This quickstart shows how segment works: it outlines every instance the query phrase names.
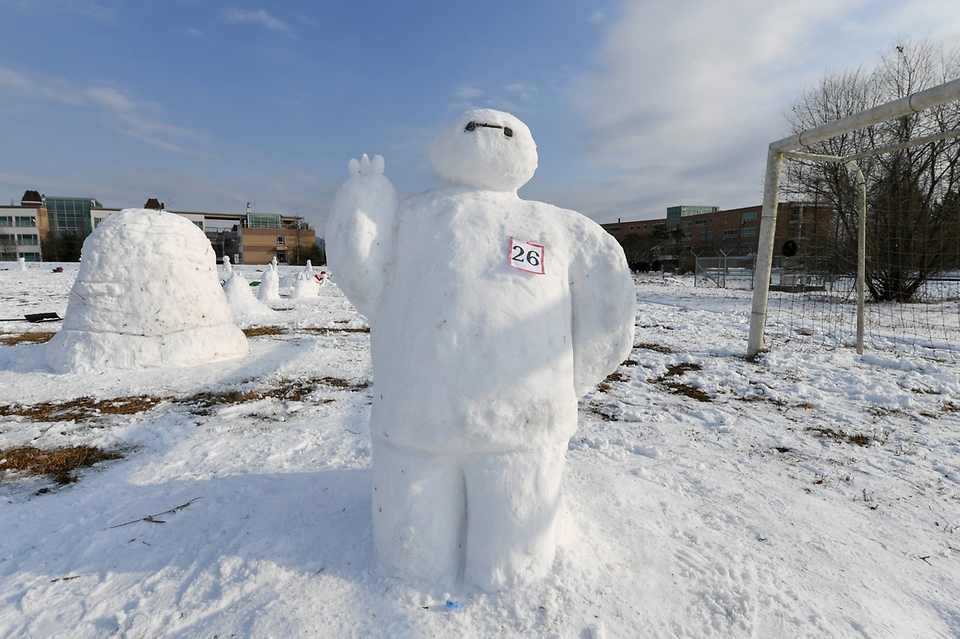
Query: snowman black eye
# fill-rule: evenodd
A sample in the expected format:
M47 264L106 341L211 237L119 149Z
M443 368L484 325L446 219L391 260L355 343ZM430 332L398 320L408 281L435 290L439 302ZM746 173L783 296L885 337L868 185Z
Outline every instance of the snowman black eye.
M474 131L478 127L482 127L502 129L505 136L508 137L513 137L513 130L509 127L499 125L484 123L479 123L471 120L465 127L465 131Z

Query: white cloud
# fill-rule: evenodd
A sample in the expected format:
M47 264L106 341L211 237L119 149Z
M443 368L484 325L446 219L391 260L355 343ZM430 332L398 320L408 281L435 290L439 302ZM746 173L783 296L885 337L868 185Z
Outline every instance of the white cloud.
M804 84L822 74L824 62L831 61L834 42L820 40L848 27L864 0L840 4L827 0L812 0L801 3L772 3L765 0L743 0L737 3L718 3L707 0L684 0L678 3L654 3L641 0L627 0L620 18L611 22L606 40L597 58L598 71L581 76L574 84L574 102L585 118L587 156L591 167L607 176L585 200L591 213L616 219L619 210L629 208L645 217L662 216L670 204L713 204L732 207L759 204L762 188L762 171L767 144L785 134L782 111ZM872 46L846 66L854 67L874 59L878 47Z
M92 102L108 110L123 111L131 111L135 108L133 102L123 94L114 89L108 88L87 88L84 93Z
M482 89L472 86L463 86L457 90L456 99L463 101L469 101L483 96L485 93Z
M273 30L289 32L290 28L286 23L268 14L265 10L261 9L256 11L247 11L236 9L232 9L227 12L227 20L231 22L246 23L256 23Z
M110 127L123 134L169 152L188 156L208 158L209 154L191 148L178 141L201 142L207 141L209 136L202 132L170 124L156 117L159 107L154 103L135 100L116 88L107 86L77 86L74 82L61 78L46 78L35 80L6 67L0 66L0 100L7 90L24 100L39 101L76 108L92 109Z

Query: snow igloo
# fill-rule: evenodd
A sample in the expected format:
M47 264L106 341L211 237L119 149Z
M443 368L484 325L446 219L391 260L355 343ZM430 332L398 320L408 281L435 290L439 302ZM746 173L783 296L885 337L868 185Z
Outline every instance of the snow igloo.
M62 328L47 345L47 362L54 371L62 373L118 369L138 369L162 367L180 367L244 356L249 350L244 334L232 321L229 307L217 274L215 253L204 233L188 219L175 214L149 209L125 209L103 221L84 242L79 273L70 294Z
M618 367L632 349L636 306L633 282L620 245L596 223L576 212L520 198L516 191L532 177L539 161L529 127L509 113L482 109L464 113L440 130L429 147L433 167L449 186L398 200L380 156L349 162L350 176L336 196L326 228L328 258L345 295L370 322L373 379L371 419L374 542L381 561L407 575L437 583L493 591L537 580L549 570L563 536L565 512L561 483L568 441L577 428L577 400Z

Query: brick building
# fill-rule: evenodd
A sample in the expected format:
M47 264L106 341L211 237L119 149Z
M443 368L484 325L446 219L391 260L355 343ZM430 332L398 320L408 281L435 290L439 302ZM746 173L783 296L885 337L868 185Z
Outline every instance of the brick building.
M682 259L685 255L712 256L724 254L742 256L756 254L758 248L761 205L720 211L718 207L670 207L667 218L610 223L601 225L625 247L635 246L646 249L652 255ZM779 251L788 240L796 243L801 252L805 246L821 245L828 241L832 231L833 211L831 207L800 202L781 202L778 207L774 247Z

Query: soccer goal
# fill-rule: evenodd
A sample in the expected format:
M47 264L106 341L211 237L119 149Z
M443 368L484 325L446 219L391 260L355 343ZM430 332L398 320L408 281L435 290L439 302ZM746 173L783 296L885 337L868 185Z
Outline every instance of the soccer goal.
M821 125L769 144L747 352L752 357L764 349L765 338L774 343L780 340L854 347L862 355L867 334L872 347L901 349L905 346L922 354L949 354L952 359L960 358L960 195L952 171L960 174L955 147L950 147L952 161L917 165L922 159L943 157L932 152L912 156L908 150L926 146L940 151L959 142L960 128L943 128L944 118L931 118L932 125L915 137L882 135L915 115L960 100L960 78ZM801 167L833 165L837 182L849 181L851 206L844 212L835 211L828 222L821 214L819 231L805 236L798 230L803 220L777 220L784 160ZM852 135L863 141L850 154L830 155L822 152L824 142ZM950 172L949 187L936 193L924 191L931 182L925 172ZM798 239L776 244L787 224L797 223ZM910 172L897 168L903 162L910 163ZM820 203L813 203L813 209L822 210Z

